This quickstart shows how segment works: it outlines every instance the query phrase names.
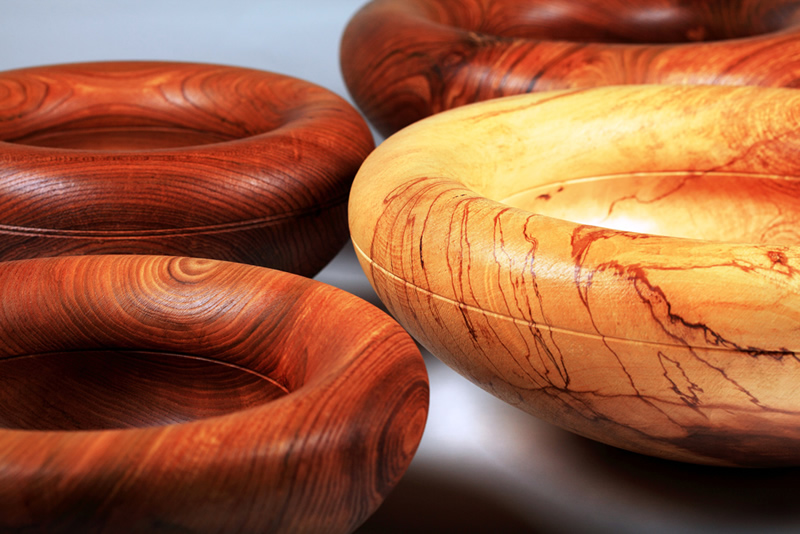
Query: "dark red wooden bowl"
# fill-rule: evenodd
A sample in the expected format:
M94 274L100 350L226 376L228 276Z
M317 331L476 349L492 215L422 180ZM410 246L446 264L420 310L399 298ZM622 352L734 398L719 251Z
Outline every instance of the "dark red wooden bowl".
M243 264L174 257L124 255L45 258L0 263L0 530L20 532L351 532L376 508L405 471L421 437L428 407L428 381L423 361L412 339L386 314L344 291L295 275Z
M0 260L71 254L129 253L183 255L251 263L312 276L336 254L347 240L346 201L353 175L374 144L365 122L349 104L330 91L301 80L262 71L213 65L151 62L111 62L40 67L0 73Z
M344 78L355 102L379 131L387 135L426 116L472 102L533 91L636 83L756 85L796 87L800 85L800 1L796 0L498 0L373 0L356 14L345 31L341 46L341 62Z

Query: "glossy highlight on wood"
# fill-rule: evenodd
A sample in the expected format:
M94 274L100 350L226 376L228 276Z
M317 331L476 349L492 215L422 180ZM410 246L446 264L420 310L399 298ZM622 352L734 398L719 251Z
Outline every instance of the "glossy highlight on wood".
M190 258L128 255L111 256L93 255L0 262L0 530L48 532L351 532L373 512L406 470L421 437L427 415L428 383L423 359L410 336L385 313L341 290L292 274L249 265Z
M363 119L348 103L330 91L299 79L257 70L213 65L161 62L104 62L40 67L0 72L0 260L59 255L132 253L204 257L255 264L311 276L326 264L347 241L346 201L354 174L375 143Z
M791 89L670 86L619 86L513 96L448 111L416 123L386 140L366 160L354 182L350 203L350 233L363 268L389 312L435 355L486 390L532 414L584 436L636 452L688 462L736 466L800 465L800 127L800 92Z
M429 115L470 103L527 92L624 84L708 84L800 87L800 2L796 0L711 0L687 2L682 0L640 0L632 2L597 0L372 0L352 18L343 36L340 59L344 78L355 103L384 136Z

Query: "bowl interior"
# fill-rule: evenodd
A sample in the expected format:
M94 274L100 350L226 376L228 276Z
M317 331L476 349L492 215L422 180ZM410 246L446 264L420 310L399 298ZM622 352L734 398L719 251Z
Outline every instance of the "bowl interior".
M182 354L116 350L36 354L0 361L0 428L32 430L56 430L69 431L147 427L172 424L227 414L269 402L286 394L288 390L274 381L253 371L222 362Z
M572 180L522 191L502 200L506 204L532 212L580 223L633 232L716 241L746 243L800 244L800 180L791 178L715 172L709 173L674 172L670 173L639 173Z
M81 128L72 126L57 125L37 130L13 141L18 144L50 148L102 151L147 150L195 146L203 145L233 140L237 138L220 132L194 130L177 125L173 126L154 126L130 124L126 126L124 120L115 121L112 116L105 125Z

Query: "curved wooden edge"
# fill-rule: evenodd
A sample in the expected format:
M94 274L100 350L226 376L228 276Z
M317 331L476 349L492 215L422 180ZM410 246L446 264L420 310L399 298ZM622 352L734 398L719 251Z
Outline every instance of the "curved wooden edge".
M339 252L348 240L346 206L346 197L337 199L331 205L318 205L309 212L290 213L240 224L214 225L186 230L96 231L89 230L75 231L66 230L42 231L0 225L0 258L6 261L43 257L75 255L103 255L126 254L183 256L215 259L263 266L312 278Z
M752 88L625 86L511 97L460 108L420 121L388 139L367 159L355 181L350 200L351 236L365 271L390 312L429 350L489 391L529 411L589 437L634 450L687 461L738 465L797 464L795 427L800 415L790 385L797 373L800 250L798 246L715 242L654 236L577 224L536 214L498 202L526 188L572 179L639 172L749 173L769 179L796 180L800 173L794 153L797 144L798 96L793 90Z
M541 38L499 36L486 29L493 26L492 18L509 2L496 3L490 7L474 0L372 0L351 19L342 37L340 59L344 79L354 101L377 130L386 136L429 115L470 103L517 94L551 90L624 84L706 84L779 86L794 87L800 84L800 73L795 58L800 47L800 29L794 24L782 31L757 30L767 33L735 39L667 44L629 44L586 42L549 36L547 27L551 20L542 23ZM584 6L560 6L557 15L577 24L607 19L612 12L615 24L626 24L624 12L637 8L634 4L594 4ZM526 4L532 15L506 21L511 27L535 25L536 7ZM537 3L540 12L554 14L549 1ZM773 6L750 2L747 8L767 11ZM586 9L590 14L575 15L572 11ZM776 19L795 20L785 13ZM782 9L797 9L787 3Z
M333 287L285 273L245 265L194 259L141 256L93 256L38 259L0 264L0 351L4 358L36 353L106 349L141 349L188 354L219 360L268 375L290 392L274 402L225 416L153 428L80 432L0 431L0 446L2 522L5 528L45 528L49 531L72 532L76 528L136 529L181 528L200 531L350 532L374 510L406 470L422 434L427 413L428 385L424 363L413 341L396 323L374 307Z

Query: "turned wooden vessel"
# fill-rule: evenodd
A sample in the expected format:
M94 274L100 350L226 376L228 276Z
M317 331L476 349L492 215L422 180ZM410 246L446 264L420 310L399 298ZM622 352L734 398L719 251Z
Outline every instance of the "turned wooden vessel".
M296 275L244 264L174 257L121 255L42 258L0 263L0 530L20 532L351 532L375 509L406 470L421 437L428 408L428 384L424 363L412 339L383 312L343 291Z
M39 67L0 73L0 260L71 254L128 253L182 255L251 263L312 276L336 254L347 240L346 201L354 174L374 144L365 122L352 107L334 93L304 81L272 73L224 66L152 62L110 62Z
M349 204L352 239L365 272L389 311L430 351L478 385L517 407L589 438L645 454L691 462L737 466L800 465L800 91L746 87L622 86L516 96L475 104L430 117L390 137L368 157L355 180Z
M387 135L426 116L471 102L535 91L621 84L700 84L800 86L800 0L709 0L688 2L676 0L372 0L355 15L345 31L341 45L341 68L353 100L380 132Z

